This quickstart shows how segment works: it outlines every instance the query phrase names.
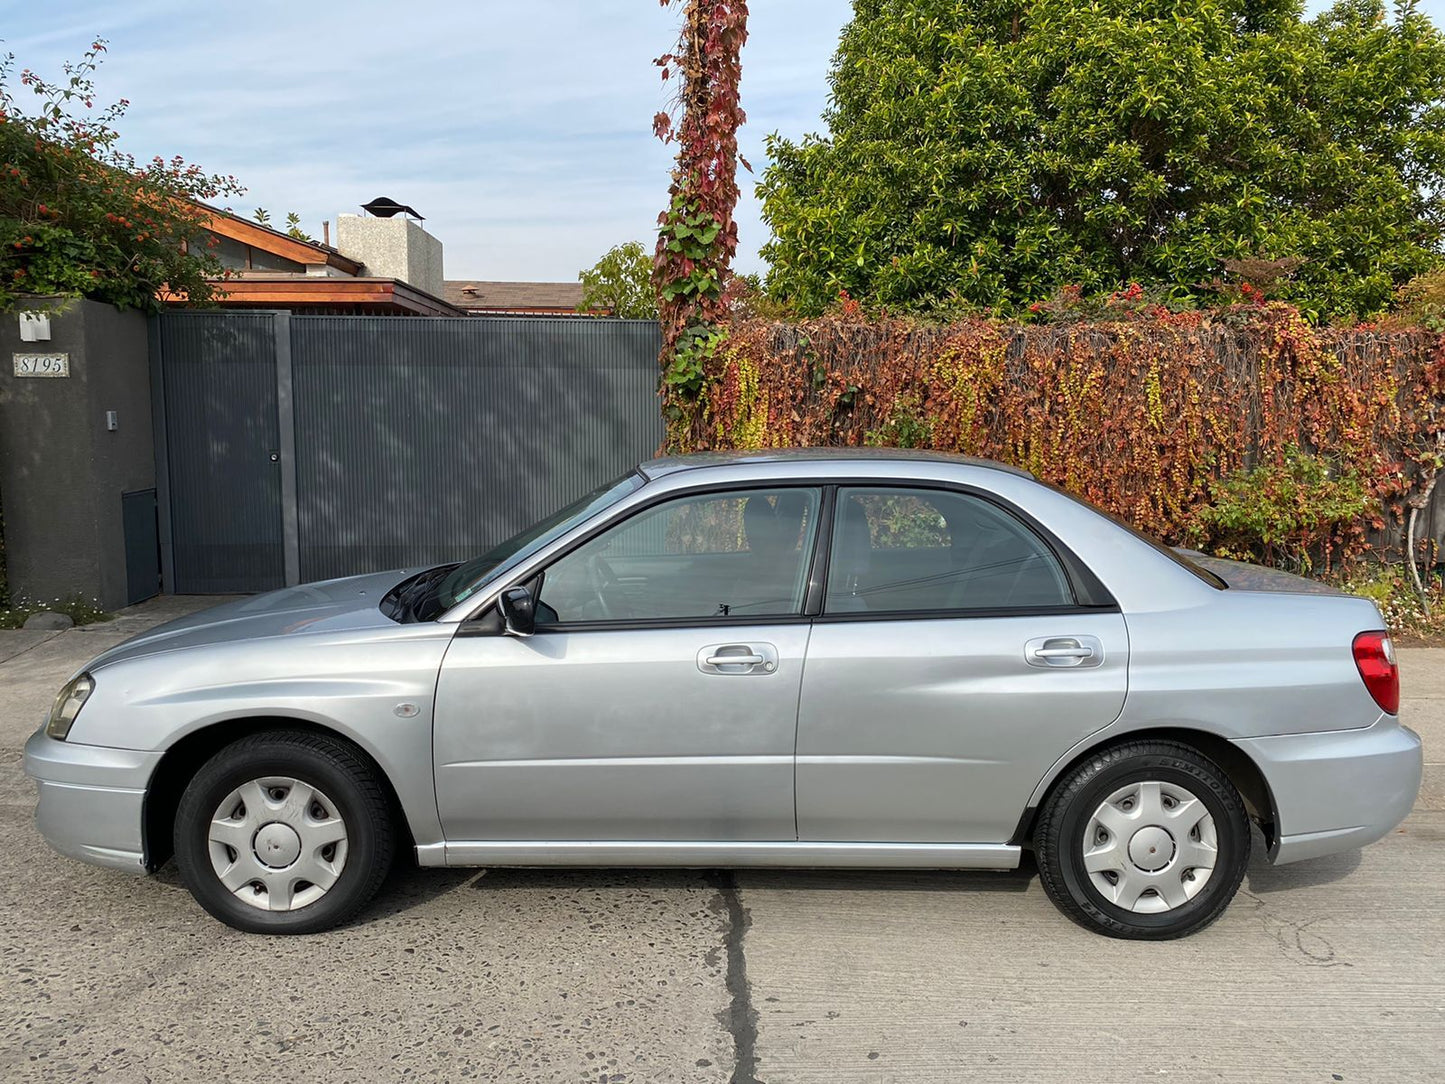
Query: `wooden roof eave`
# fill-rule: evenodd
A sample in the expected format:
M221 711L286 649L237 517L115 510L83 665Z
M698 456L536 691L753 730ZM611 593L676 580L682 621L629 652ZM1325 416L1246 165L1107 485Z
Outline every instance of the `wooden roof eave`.
M281 308L293 306L386 306L417 315L438 316L465 316L465 312L405 283L394 279L291 276L280 275L270 278L247 277L230 279L215 283L220 304L266 305Z
M326 265L351 276L359 275L363 265L335 251L292 238L263 226L251 223L232 215L204 208L208 217L203 227L210 231L302 265Z

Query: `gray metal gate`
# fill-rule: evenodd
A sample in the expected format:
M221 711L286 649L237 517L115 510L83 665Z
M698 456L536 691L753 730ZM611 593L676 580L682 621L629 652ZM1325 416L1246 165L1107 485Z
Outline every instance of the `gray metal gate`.
M157 432L157 484L160 513L162 573L168 591L186 593L238 593L264 590L284 585L277 387L277 320L271 313L163 314L152 323L152 380Z
M249 591L380 569L465 558L484 550L655 452L663 437L656 390L659 331L654 322L551 318L418 318L292 315L285 313L166 313L159 318L157 374L165 399L158 430L158 462L169 466L161 486L163 557L170 551L167 588L180 593Z

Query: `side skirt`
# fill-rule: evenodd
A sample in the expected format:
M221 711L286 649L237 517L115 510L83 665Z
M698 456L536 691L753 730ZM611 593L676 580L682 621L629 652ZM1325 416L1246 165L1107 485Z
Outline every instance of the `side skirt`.
M417 846L418 863L423 866L608 866L631 867L760 867L966 869L1013 870L1019 865L1021 847L1008 844L917 844L808 842L547 841L475 841Z

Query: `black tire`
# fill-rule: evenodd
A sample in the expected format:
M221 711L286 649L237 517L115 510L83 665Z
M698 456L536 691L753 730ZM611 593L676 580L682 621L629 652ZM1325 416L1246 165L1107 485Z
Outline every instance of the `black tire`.
M271 934L308 934L322 931L350 920L374 895L389 871L396 845L390 799L369 764L349 745L322 735L290 731L268 731L247 736L222 749L201 767L183 793L174 824L174 851L181 878L200 905L219 921L244 932ZM290 777L312 786L328 797L345 826L347 853L339 876L318 900L288 911L268 911L241 900L222 883L211 861L208 834L212 816L228 794L249 781L276 776Z
M1034 845L1043 888L1059 909L1072 920L1093 931L1119 938L1157 940L1184 937L1205 927L1220 917L1240 885L1249 859L1251 832L1243 801L1225 773L1207 757L1188 745L1173 741L1143 740L1114 746L1089 757L1059 780L1045 804L1035 830ZM1215 866L1197 895L1172 909L1156 913L1139 913L1115 905L1094 883L1084 864L1084 834L1094 813L1109 796L1130 783L1156 781L1181 787L1200 799L1213 820L1218 850Z

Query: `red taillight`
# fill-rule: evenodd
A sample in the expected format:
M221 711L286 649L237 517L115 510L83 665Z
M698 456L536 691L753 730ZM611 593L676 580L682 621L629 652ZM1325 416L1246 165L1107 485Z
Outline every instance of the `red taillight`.
M1398 672L1392 643L1387 632L1374 631L1359 633L1353 640L1353 655L1360 674L1369 693L1384 712L1391 714L1398 714L1400 694Z

